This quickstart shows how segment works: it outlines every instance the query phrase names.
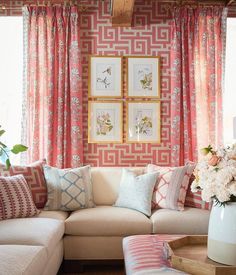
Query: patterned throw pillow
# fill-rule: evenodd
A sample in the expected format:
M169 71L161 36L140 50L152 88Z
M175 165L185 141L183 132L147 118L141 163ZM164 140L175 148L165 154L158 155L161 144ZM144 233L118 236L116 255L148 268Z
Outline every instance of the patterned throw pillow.
M73 211L78 209L94 207L92 192L91 177L91 170L90 166L88 166L72 169L60 169L53 167L45 165L44 168L44 172L47 185L48 193L48 198L47 202L45 206L45 210L56 210Z
M121 182L120 185L119 194L114 206L119 207L123 207L133 209L143 213L148 216L152 215L151 214L151 203L153 191L158 173L146 174L138 176L133 172L129 170L124 168L122 172Z
M47 191L46 184L43 172L43 164L45 164L45 160L41 160L43 161L38 161L31 164L32 165L24 166L11 166L9 170L8 171L4 165L0 165L0 176L6 177L8 176L12 176L22 174L25 178L31 190L34 202L38 209L39 208L43 208L47 200Z
M185 203L184 205L188 207L198 208L201 209L210 210L212 205L212 203L206 202L202 200L201 195L201 191L199 190L198 192L194 193L191 191L191 185L195 178L194 174L192 174L190 178L189 184L186 195ZM189 161L187 164L193 165L195 168L196 164L196 163Z
M40 211L36 207L33 201L32 195L28 185L23 175L16 175L18 176L6 177L0 177L0 220L15 218L20 218L31 217L38 214Z
M190 165L183 166L179 167L162 167L151 164L149 164L146 169L148 173L158 172L159 174L154 189L152 201L152 209L161 208L166 208L176 210L184 210L184 206L185 200L190 178L194 169L194 166Z
M194 193L191 190L191 184L194 179L194 177L192 177L191 176L190 181L186 196L185 203L184 205L188 207L198 208L201 209L210 210L212 205L211 203L203 201L201 197L201 191Z

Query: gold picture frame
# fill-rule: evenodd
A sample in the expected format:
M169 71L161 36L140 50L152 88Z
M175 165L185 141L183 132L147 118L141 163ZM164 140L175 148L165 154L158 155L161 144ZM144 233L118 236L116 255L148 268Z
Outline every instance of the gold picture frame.
M99 143L103 144L112 143L123 143L123 102L119 100L115 101L103 101L89 101L88 104L88 143Z
M92 99L99 98L105 99L106 98L110 99L113 98L123 98L123 56L94 55L90 55L89 58L88 84L88 97Z
M158 99L158 101L130 101L126 102L126 143L155 143L157 144L161 143L161 103Z
M160 56L126 56L126 68L127 76L126 74L127 86L127 93L126 98L147 98L160 99L160 92L161 88L160 79L160 63L161 59Z

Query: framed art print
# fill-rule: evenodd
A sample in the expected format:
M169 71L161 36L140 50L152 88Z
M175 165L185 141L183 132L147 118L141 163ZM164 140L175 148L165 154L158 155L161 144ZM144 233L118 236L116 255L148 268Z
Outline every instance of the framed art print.
M160 101L133 101L131 102L127 102L127 124L126 139L127 143L160 143Z
M123 114L123 105L122 101L89 101L88 110L88 143L122 143L123 139L123 122L122 118Z
M160 57L147 57L131 56L127 58L127 85L128 89L127 93L127 97L138 98L160 98Z
M122 57L102 56L90 56L89 65L89 81L88 85L89 89L89 98L121 98L122 96Z

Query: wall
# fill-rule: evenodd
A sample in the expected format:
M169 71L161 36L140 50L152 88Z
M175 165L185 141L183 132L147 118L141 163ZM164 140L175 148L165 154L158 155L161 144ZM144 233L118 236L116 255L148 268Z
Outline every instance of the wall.
M131 165L142 166L152 162L167 166L170 162L170 55L170 22L168 13L166 9L166 4L155 1L148 1L136 0L135 4L133 20L133 27L130 28L126 27L113 28L110 23L109 8L109 1L105 0L104 2L100 1L89 1L88 10L81 17L81 41L82 49L83 71L84 118L83 116L84 126L84 163L96 166L129 166ZM87 144L87 103L88 99L87 95L88 91L88 58L89 54L114 55L137 55L152 56L161 55L161 100L162 104L161 111L161 144ZM124 83L124 92L126 87L126 83Z
M164 3L154 0L136 0L135 4L132 28L112 28L110 23L109 8L109 0L102 1L92 0L85 0L83 2L87 9L81 16L81 37L83 64L83 90L84 100L83 104L84 114L83 118L84 124L84 163L96 166L111 166L118 165L123 166L136 165L141 166L151 162L167 166L170 162L170 55L170 16L166 9L168 3ZM161 120L162 127L161 132L161 144L124 144L116 145L110 144L106 145L92 144L87 144L87 105L88 99L87 95L88 65L88 58L89 54L130 55L161 55L161 99L162 103ZM0 4L13 7L13 10L0 10L0 15L20 15L22 3L27 4L36 3L32 0L19 1L9 0L1 0ZM229 6L229 17L236 17L236 3ZM63 3L63 0L51 0L50 3ZM42 3L47 1L40 0L36 2ZM124 83L124 89L127 84Z
M109 0L99 1L88 0L83 2L87 10L81 14L81 36L82 54L83 86L83 123L84 135L83 139L84 147L84 164L91 164L95 166L129 166L133 165L142 166L152 162L167 166L170 162L170 18L169 14L166 10L167 4L154 0L136 0L135 3L132 28L125 27L113 28L110 23ZM87 144L87 128L88 76L88 58L90 54L117 55L122 55L161 56L161 144L99 144ZM0 15L15 15L20 14L20 7L23 1L0 1L2 3L8 4L15 8L19 6L19 10L12 10L0 11ZM23 3L35 3L35 1L29 0ZM54 0L50 2L62 2ZM126 83L124 83L124 90L126 87Z

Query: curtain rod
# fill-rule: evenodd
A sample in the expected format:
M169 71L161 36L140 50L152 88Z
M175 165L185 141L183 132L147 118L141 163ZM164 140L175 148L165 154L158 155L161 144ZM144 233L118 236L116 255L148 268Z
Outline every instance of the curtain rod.
M42 1L35 1L35 3L24 4L24 1L16 7L12 6L8 6L10 5L6 3L0 4L0 12L6 10L18 10L21 8L19 7L31 6L44 7L48 7L65 6L65 7L72 6L76 6L78 7L80 11L86 11L87 9L86 5L85 5L82 3L86 1L68 0L67 0L55 2L51 0L46 0ZM102 0L103 3L104 0ZM98 1L100 0L95 0Z
M214 1L206 1L188 0L158 0L161 2L166 3L164 8L168 11L174 7L189 7L193 8L202 7L217 7L215 6L222 7L227 7L235 2L236 0L220 1L212 0Z
M166 10L170 9L174 6L172 5L183 6L201 7L203 6L207 7L220 6L229 6L236 2L236 0L225 0L219 1L215 0L211 1L211 0L207 1L189 0L158 0L159 2L166 3ZM28 6L48 7L52 6L71 6L73 5L78 7L80 11L87 11L88 7L84 4L82 3L87 1L67 0L61 1L61 3L57 3L52 0L43 0L39 1L34 1L37 3L26 4L25 5L23 0L21 5L21 7ZM9 6L5 3L0 5L0 12L6 10L20 10L20 7ZM102 0L96 0L97 2ZM104 2L104 0L101 1ZM111 0L108 1L111 2Z

